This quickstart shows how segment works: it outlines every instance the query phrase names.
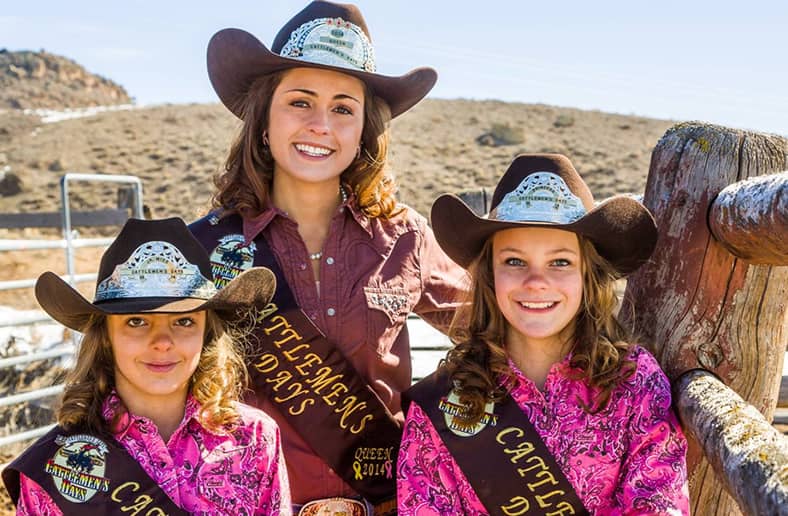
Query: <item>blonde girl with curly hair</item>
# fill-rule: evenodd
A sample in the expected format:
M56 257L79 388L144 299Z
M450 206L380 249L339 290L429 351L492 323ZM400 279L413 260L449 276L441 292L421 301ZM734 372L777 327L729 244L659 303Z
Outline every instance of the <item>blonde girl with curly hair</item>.
M480 218L454 195L441 196L432 207L432 222L438 242L451 258L469 270L471 281L470 301L458 312L452 338L456 345L435 373L405 393L410 402L398 462L398 506L400 515L573 514L689 514L685 440L671 407L670 383L652 355L636 343L616 318L615 281L647 262L655 246L658 231L647 208L628 196L617 196L598 204L570 161L560 154L537 154L517 156L497 185L489 214Z
M180 218L151 221L130 219L102 258L94 301L90 302L52 272L43 273L36 284L36 296L42 308L60 323L83 334L73 370L67 376L56 426L5 469L2 477L21 515L87 514L94 508L102 515L146 510L144 514L290 514L289 488L277 425L266 413L238 402L247 377L240 349L245 323L269 302L276 283L269 269L253 268L218 291L212 281L209 258Z

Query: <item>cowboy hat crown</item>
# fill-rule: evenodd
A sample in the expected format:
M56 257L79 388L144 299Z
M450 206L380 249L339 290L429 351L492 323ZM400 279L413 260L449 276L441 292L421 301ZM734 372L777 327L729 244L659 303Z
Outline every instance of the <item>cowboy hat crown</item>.
M437 241L451 259L466 268L478 257L487 239L499 230L522 227L549 227L574 232L591 240L599 254L611 263L620 274L629 274L647 261L656 246L657 230L653 216L642 204L627 195L616 195L597 205L590 190L567 157L557 154L524 154L515 158L499 181L492 197L490 213L480 217L458 197L452 194L444 194L434 202L431 212L432 225Z
M375 55L368 29L361 12L355 5L316 0L312 2L285 24L275 37L270 50L253 35L241 29L231 28L220 30L210 40L207 51L207 67L210 80L217 94L226 107L238 117L243 118L244 99L252 83L260 76L296 67L311 67L337 71L354 76L366 83L376 95L384 99L389 105L392 118L402 114L416 104L432 89L438 77L434 69L425 67L415 69L401 76L385 76L376 72Z
M103 255L100 263L94 299L91 303L76 290L54 273L46 272L37 279L34 293L42 308L57 321L70 328L81 332L92 315L129 314L150 312L157 313L183 313L211 309L226 321L231 322L243 318L249 309L261 308L271 300L275 287L275 277L269 269L258 267L245 271L219 291L213 284L210 257L179 217L159 220L129 219Z

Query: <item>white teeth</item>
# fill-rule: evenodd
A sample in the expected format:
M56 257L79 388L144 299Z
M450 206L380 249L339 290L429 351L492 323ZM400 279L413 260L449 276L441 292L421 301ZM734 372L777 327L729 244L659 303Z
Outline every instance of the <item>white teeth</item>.
M555 305L555 302L544 302L540 303L532 302L521 302L520 304L526 308L533 309L542 309L549 308Z
M299 151L310 155L319 156L325 156L331 153L332 151L326 148L303 144L296 144L295 146Z

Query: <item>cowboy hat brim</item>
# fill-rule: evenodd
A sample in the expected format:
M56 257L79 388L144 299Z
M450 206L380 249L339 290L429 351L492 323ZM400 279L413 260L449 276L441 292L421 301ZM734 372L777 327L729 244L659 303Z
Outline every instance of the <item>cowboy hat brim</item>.
M347 68L316 63L281 56L272 52L252 34L240 29L228 28L217 32L210 40L207 51L207 65L209 78L217 94L224 105L239 118L243 118L243 110L244 98L255 79L261 76L287 69L299 67L309 67L336 71L356 77L368 85L376 95L384 99L388 104L393 118L407 111L427 95L437 80L437 71L428 67L417 68L401 76L389 76Z
M46 272L39 277L35 286L35 295L40 305L51 317L65 326L81 333L92 315L104 315L144 313L186 313L204 310L214 310L224 321L231 323L241 320L253 309L261 309L272 299L276 285L275 275L267 268L255 267L240 274L209 299L158 297L128 298L92 303L70 285L53 272Z
M646 262L656 246L657 230L653 216L645 207L635 200L623 195L614 196L604 201L576 221L570 224L558 224L542 222L525 222L503 221L480 217L458 197L452 194L444 194L434 202L431 212L431 221L436 240L449 257L464 268L468 268L478 256L488 238L496 232L505 229L529 227L542 227L567 230L589 238L600 255L611 263L620 274L628 274Z

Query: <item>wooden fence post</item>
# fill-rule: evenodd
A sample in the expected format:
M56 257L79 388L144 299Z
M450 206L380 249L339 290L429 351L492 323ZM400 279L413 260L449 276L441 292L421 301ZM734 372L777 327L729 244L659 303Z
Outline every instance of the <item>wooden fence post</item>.
M629 278L621 315L649 345L665 371L674 383L684 373L693 369L709 369L769 421L773 419L786 347L788 283L787 257L779 254L780 245L769 245L769 252L777 255L754 262L730 253L738 247L753 249L730 235L721 237L728 247L723 246L710 231L709 215L716 197L726 186L748 179L788 170L788 140L775 135L765 135L698 123L687 123L670 128L654 148L643 202L654 213L659 229L659 239L652 261ZM692 432L687 432L690 438L689 463L693 514L723 515L740 514L738 505L728 494L710 466ZM784 211L776 214L777 223L768 230L778 232L776 241L784 244L788 228ZM727 217L736 216L718 206L725 214L716 216L718 235L724 235ZM776 206L785 207L785 200L779 200L786 190L778 187ZM719 438L725 429L716 428L710 438Z

